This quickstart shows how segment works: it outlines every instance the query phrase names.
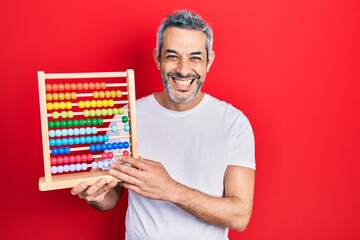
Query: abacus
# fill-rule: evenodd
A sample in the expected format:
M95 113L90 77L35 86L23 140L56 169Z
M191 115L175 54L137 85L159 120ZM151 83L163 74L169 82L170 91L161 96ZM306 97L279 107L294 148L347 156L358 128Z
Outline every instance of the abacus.
M47 73L38 70L38 80L44 165L44 177L39 178L39 189L42 191L71 188L82 182L92 184L102 177L108 180L119 180L109 175L108 171L112 162L116 161L120 155L138 157L137 142L134 71L129 69L122 72L99 72L77 73Z

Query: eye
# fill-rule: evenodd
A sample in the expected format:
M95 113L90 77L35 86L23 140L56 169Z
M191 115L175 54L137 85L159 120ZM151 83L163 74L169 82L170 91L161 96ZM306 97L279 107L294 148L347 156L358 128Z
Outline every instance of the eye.
M202 61L202 58L198 56L192 56L191 59L193 62L198 62Z
M175 55L166 55L166 59L171 59L169 60L175 59L178 57Z

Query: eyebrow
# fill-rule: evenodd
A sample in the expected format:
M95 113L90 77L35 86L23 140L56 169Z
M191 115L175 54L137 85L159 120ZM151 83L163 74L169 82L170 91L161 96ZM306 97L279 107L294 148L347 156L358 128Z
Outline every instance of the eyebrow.
M178 54L178 52L174 50L170 49L168 49L167 48L166 53L171 53ZM198 51L190 53L190 55L200 55L204 54L200 51Z

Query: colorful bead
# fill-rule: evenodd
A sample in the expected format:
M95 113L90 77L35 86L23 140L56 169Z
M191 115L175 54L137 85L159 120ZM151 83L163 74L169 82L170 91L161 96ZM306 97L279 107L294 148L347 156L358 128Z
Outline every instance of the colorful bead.
M71 88L70 83L65 83L64 85L64 89L68 91L72 89Z
M128 117L127 116L123 116L122 118L122 122L125 123L129 122L128 121Z

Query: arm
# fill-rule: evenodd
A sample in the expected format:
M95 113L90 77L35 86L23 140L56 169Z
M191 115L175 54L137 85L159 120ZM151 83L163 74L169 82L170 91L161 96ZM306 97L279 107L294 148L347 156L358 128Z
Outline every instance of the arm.
M129 157L123 157L121 161L129 163L134 167L131 167L117 163L114 164L110 174L122 180L120 185L148 198L169 201L174 203L186 211L198 218L209 223L224 227L233 228L240 231L245 229L248 223L252 211L255 171L248 168L236 166L229 166L225 172L224 183L225 190L224 197L213 197L205 194L181 184L172 179L162 165L157 162L140 158L136 159Z
M110 181L108 184L106 179L100 179L94 184L89 186L88 184L84 183L79 184L75 187L71 189L71 194L76 195L80 198L84 200L95 208L101 210L109 210L113 208L117 203L122 193L123 189L116 181Z

